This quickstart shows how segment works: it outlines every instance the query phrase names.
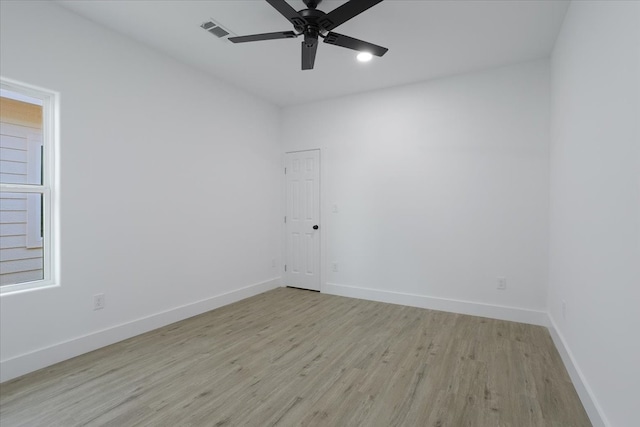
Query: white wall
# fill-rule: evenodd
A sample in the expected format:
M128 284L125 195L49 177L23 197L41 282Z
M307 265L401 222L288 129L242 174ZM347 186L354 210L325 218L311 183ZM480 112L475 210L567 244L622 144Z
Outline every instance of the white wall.
M280 180L279 109L100 27L49 2L1 2L1 75L61 92L61 287L1 297L0 356L3 380L16 375L215 306L277 284L278 271L271 260L280 256ZM93 312L93 294L105 293L106 309ZM254 283L262 286L235 292Z
M640 222L640 2L572 2L552 56L551 221L549 311L559 337L558 344L568 350L567 360L594 423L621 427L637 425L640 375ZM566 319L562 312L561 300L566 301Z
M323 291L490 316L512 318L539 323L545 316L548 253L549 93L549 61L529 63L284 109L283 114L284 151L320 148L322 153ZM498 276L507 277L507 291L496 290ZM339 272L333 273L331 263L337 263ZM337 205L338 213L332 213L333 205ZM519 310L501 309L501 305Z
M550 101L548 61L540 61L285 109L280 116L277 108L188 68L46 2L0 2L1 75L62 92L62 282L57 288L0 297L0 355L2 380L275 285L279 274L270 264L280 253L282 134L284 150L322 149L323 291L535 322L547 308L573 374L593 419L618 427L634 423L640 352L637 336L640 271L640 112L638 3L574 2L569 11L552 60L553 97ZM92 296L105 292L107 309L92 311ZM552 108L551 185L549 181L549 104ZM551 191L551 249L548 255L549 187ZM496 291L496 277L507 277L507 291ZM566 320L562 315L560 300L567 301Z

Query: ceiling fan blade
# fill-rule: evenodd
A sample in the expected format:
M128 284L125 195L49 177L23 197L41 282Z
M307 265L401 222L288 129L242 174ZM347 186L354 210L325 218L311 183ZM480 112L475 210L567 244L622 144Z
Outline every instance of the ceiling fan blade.
M292 31L286 31L284 32L278 32L258 34L244 36L230 37L228 38L231 42L236 43L252 42L257 41L279 39L290 38L294 38L299 35Z
M318 21L319 25L326 30L329 31L333 29L354 17L379 3L384 0L350 0L327 14Z
M329 32L324 39L324 43L326 43L363 52L368 52L373 55L381 57L389 50L387 48L380 46L344 35L332 32Z
M273 7L282 15L292 23L297 31L302 31L307 23L307 21L291 6L284 0L265 0Z
M316 42L312 44L308 43L305 41L302 42L302 70L309 70L314 68L314 65L318 44L316 39Z

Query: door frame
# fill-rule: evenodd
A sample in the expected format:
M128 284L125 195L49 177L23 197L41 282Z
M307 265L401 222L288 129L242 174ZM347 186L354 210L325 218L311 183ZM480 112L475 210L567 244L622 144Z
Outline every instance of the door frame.
M284 217L286 216L287 202L287 186L286 175L284 172L286 165L286 158L287 154L315 151L319 152L319 205L318 220L320 227L320 238L318 256L318 269L320 280L319 286L320 288L319 292L323 293L325 288L326 278L326 265L325 261L326 257L326 240L328 225L323 218L329 218L325 214L325 204L323 203L325 175L325 161L323 149L319 148L310 148L293 150L289 150L283 153L282 158L282 181L281 188L283 189L281 199L281 236L282 242L281 257L282 261L280 266L281 282L281 286L286 287L284 265L288 263L287 256L287 239L286 226L284 222Z

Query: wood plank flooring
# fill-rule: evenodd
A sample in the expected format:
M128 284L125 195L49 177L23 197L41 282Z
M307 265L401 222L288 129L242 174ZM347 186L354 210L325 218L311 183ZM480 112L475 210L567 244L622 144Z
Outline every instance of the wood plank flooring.
M20 426L387 426L480 427L517 426L587 426L591 425L549 335L543 327L327 295L294 289L280 288L49 367L0 385L0 426Z

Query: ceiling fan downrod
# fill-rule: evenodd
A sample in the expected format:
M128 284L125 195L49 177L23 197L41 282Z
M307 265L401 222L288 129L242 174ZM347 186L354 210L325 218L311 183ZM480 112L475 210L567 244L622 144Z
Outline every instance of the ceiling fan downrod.
M316 9L318 4L321 3L322 0L303 0L304 4L306 5L308 9Z

